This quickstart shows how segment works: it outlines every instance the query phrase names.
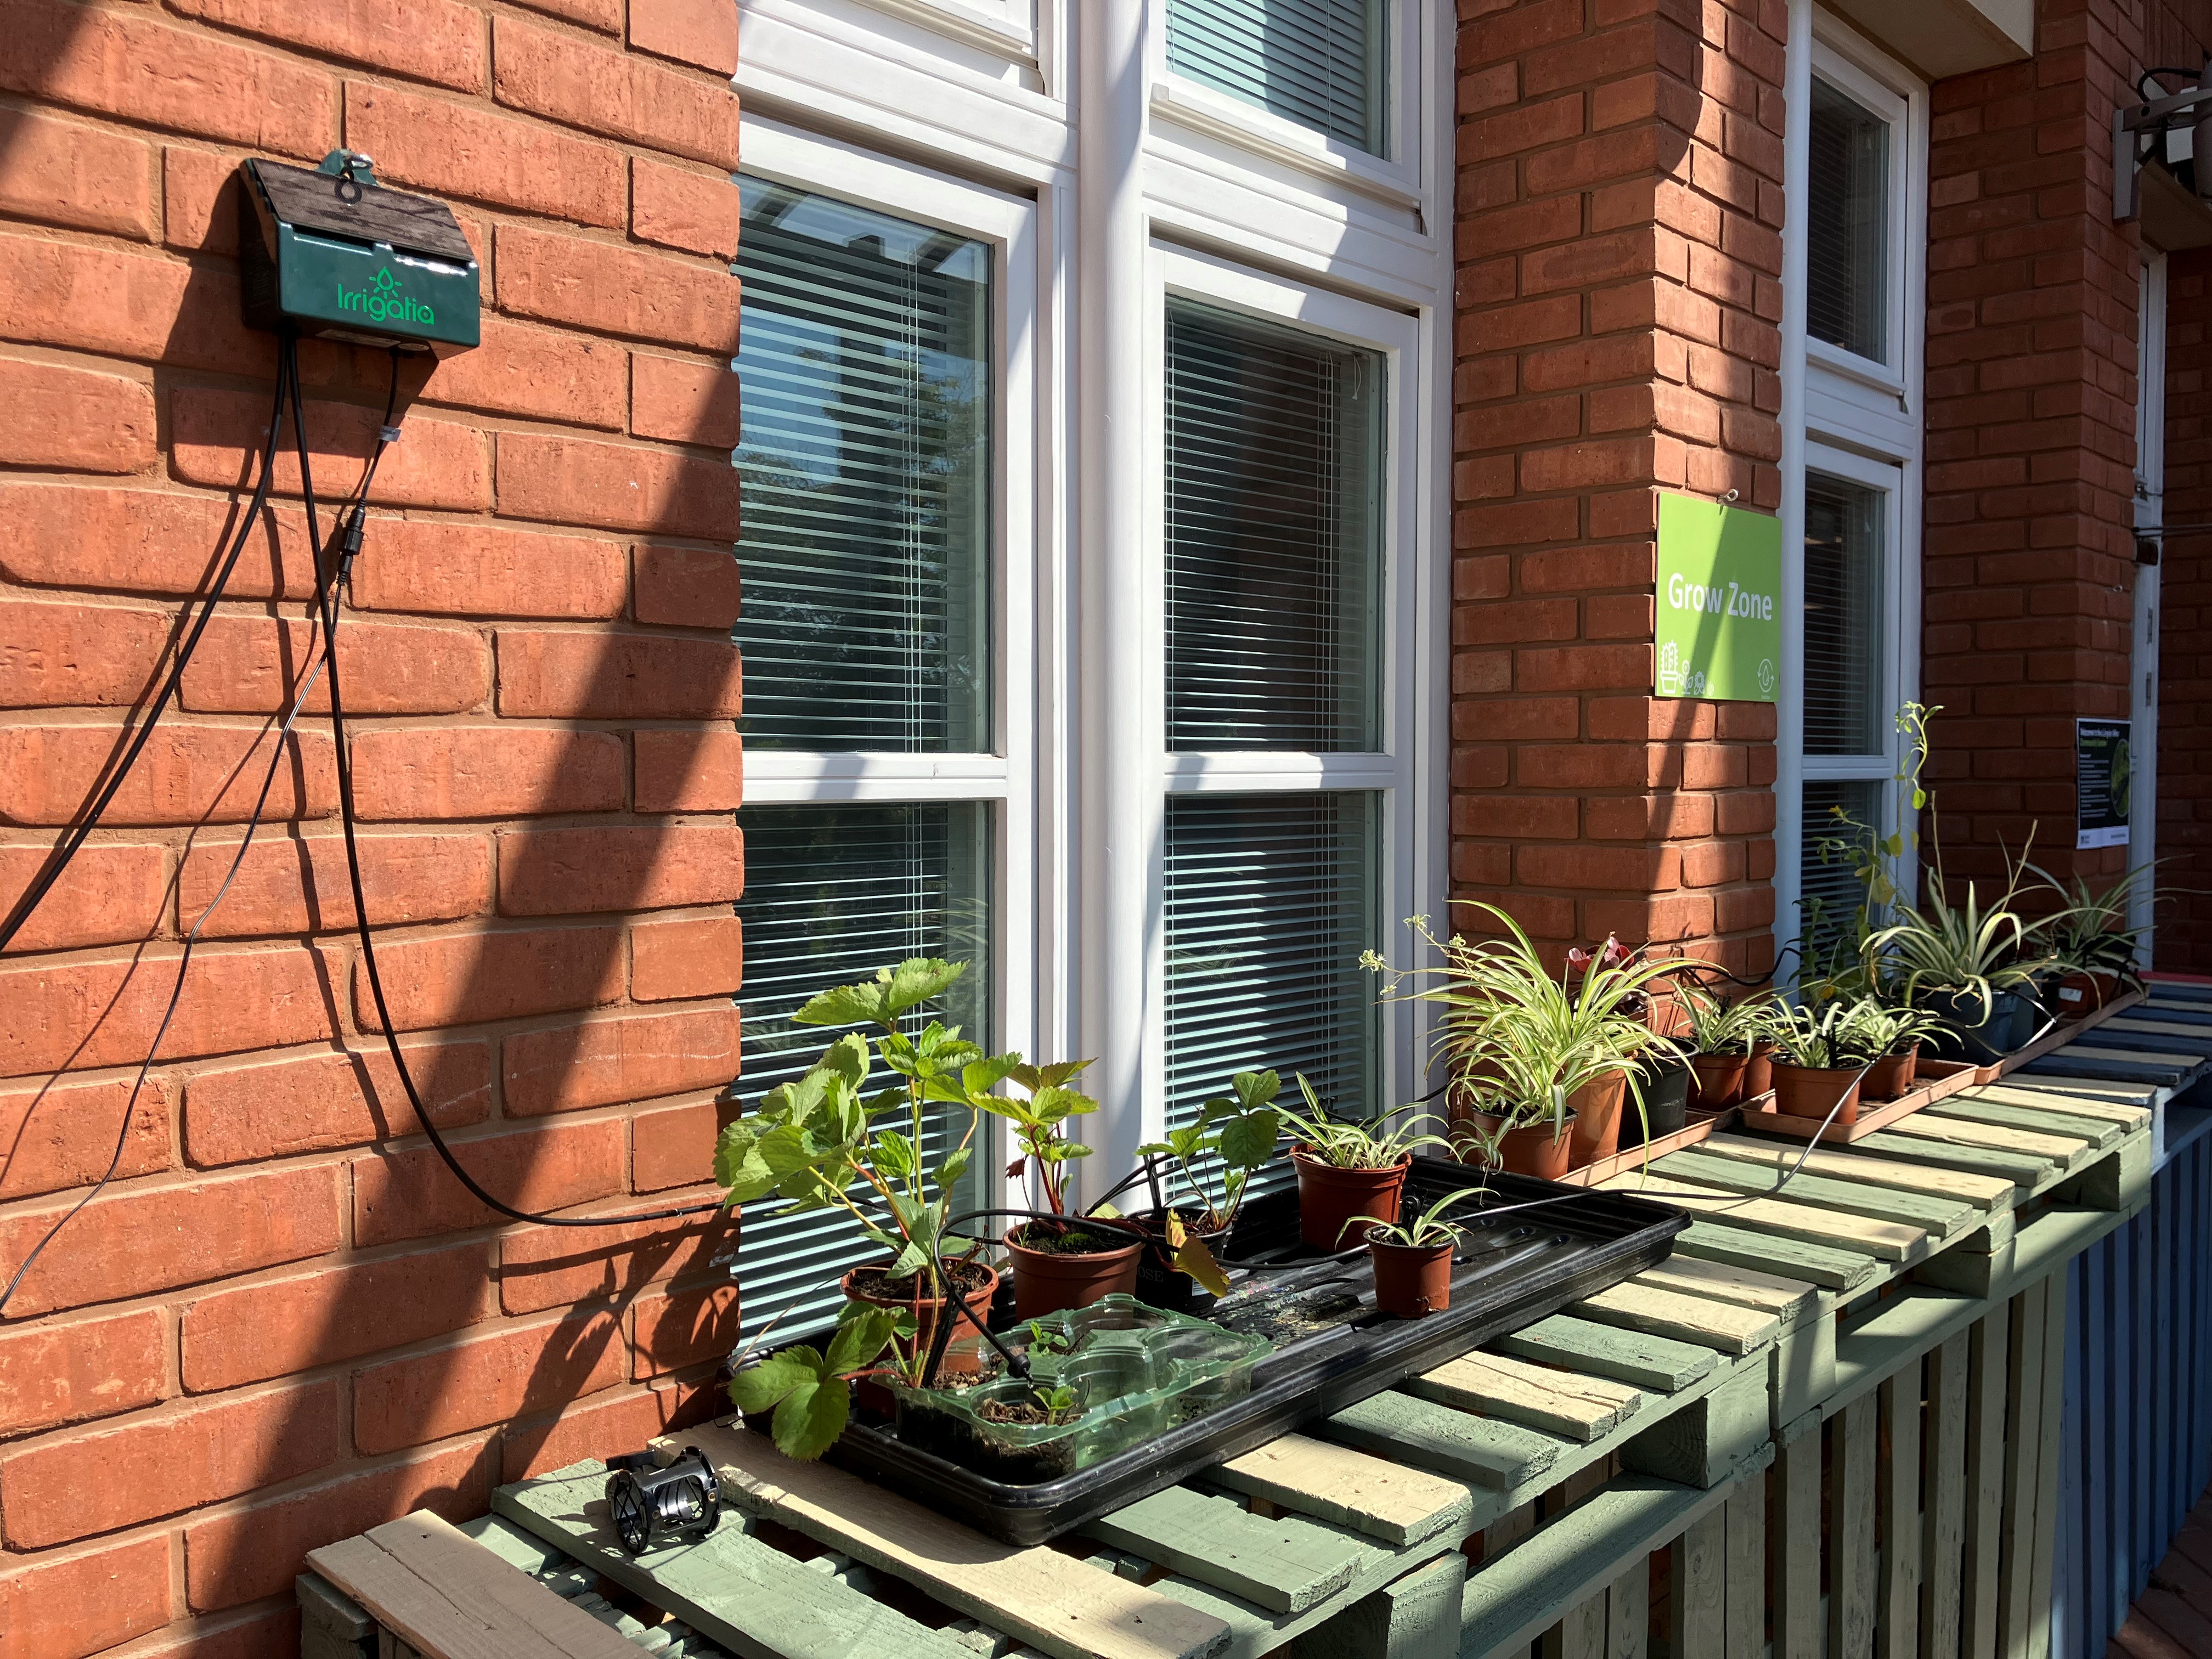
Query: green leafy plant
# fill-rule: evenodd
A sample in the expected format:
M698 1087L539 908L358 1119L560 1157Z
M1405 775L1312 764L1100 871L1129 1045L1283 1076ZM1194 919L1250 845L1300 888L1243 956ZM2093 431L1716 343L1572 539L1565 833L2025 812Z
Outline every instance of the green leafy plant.
M1899 1053L1937 1030L1942 1022L1928 1010L1888 1006L1869 996L1845 1006L1843 1023L1848 1030L1850 1046L1863 1057L1876 1058Z
M1905 740L1892 779L1896 821L1887 834L1856 818L1841 805L1830 808L1835 831L1815 841L1812 849L1823 865L1848 864L1860 888L1861 899L1848 915L1832 915L1817 895L1801 901L1803 915L1799 940L1801 992L1815 1003L1878 993L1881 973L1873 938L1895 918L1906 892L1897 878L1903 860L1919 848L1918 818L1932 799L1920 781L1930 752L1929 724L1942 708L1907 701L1893 716L1894 726Z
M1042 1066L1018 1064L1006 1078L1026 1091L1026 1098L982 1095L975 1102L980 1108L1012 1123L1021 1154L1008 1166L1009 1176L1034 1173L1048 1207L1055 1216L1066 1214L1066 1162L1090 1156L1091 1149L1071 1139L1067 1133L1068 1119L1097 1112L1099 1103L1066 1085L1092 1062L1087 1060Z
M1392 1126L1389 1115L1358 1122L1337 1118L1328 1113L1303 1073L1295 1077L1307 1109L1303 1114L1291 1108L1282 1109L1283 1120L1308 1156L1331 1167L1351 1170L1389 1170L1420 1147L1447 1145L1443 1137L1423 1131L1422 1126L1435 1120L1424 1114Z
M2021 867L2014 866L2003 893L1992 903L1984 905L1975 883L1968 882L1963 903L1954 905L1948 898L1939 867L1923 904L1894 906L1899 920L1870 936L1869 950L1884 958L1886 981L1900 1001L1911 1003L1933 992L1979 1006L1981 1024L1994 1018L1996 994L2028 984L2052 959L2032 948L2033 932L2014 907L2021 886Z
M1759 1035L1765 998L1728 999L1698 983L1685 981L1680 988L1680 1002L1690 1024L1689 1038L1693 1052L1711 1056L1747 1054Z
M730 1382L730 1396L738 1409L750 1416L773 1411L770 1432L775 1443L786 1455L802 1460L819 1458L839 1437L849 1419L851 1379L870 1373L895 1336L898 1319L891 1310L849 1303L825 1351L801 1344L783 1349L755 1365L740 1368Z
M1228 1281L1204 1239L1224 1231L1233 1221L1253 1173L1274 1158L1282 1121L1282 1111L1273 1103L1281 1087L1278 1073L1270 1070L1238 1072L1231 1079L1231 1095L1206 1099L1191 1123L1168 1131L1165 1139L1139 1147L1140 1157L1171 1158L1195 1211L1188 1226L1172 1199L1162 1220L1173 1264L1216 1295L1226 1293ZM1206 1159L1218 1160L1221 1186L1218 1203L1204 1177Z
M1488 1190L1486 1187L1458 1189L1445 1194L1411 1222L1390 1223L1371 1216L1353 1217L1352 1220L1370 1223L1369 1237L1410 1248L1420 1248L1449 1243L1456 1244L1468 1231L1468 1224L1443 1219L1444 1212L1470 1199L1479 1197Z
M2031 930L2042 939L2051 964L2060 970L2134 978L2141 929L2127 927L2128 914L2154 873L2155 863L2139 864L2103 889L2094 888L2086 878L2077 875L2069 884L2039 866L2028 866L2057 900L2056 910L2033 924ZM2148 888L2153 901L2162 896L2159 889Z
M1858 1004L1833 1000L1820 1005L1774 1002L1766 1008L1760 1021L1762 1033L1776 1044L1776 1059L1782 1063L1811 1069L1844 1069L1863 1066L1881 1054L1866 1051L1850 1018Z

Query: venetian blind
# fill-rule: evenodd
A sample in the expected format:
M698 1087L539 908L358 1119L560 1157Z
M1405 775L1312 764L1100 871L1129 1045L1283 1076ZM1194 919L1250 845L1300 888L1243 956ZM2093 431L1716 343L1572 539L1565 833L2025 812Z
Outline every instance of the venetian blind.
M1889 124L1821 79L1814 78L1809 110L1807 325L1811 336L1873 361L1887 362Z
M1857 875L1852 846L1861 841L1837 815L1838 807L1857 823L1881 833L1885 828L1881 810L1884 783L1878 780L1807 780L1802 786L1799 929L1814 957L1838 939L1848 944L1855 939L1856 912L1866 901L1865 886Z
M1376 155L1384 153L1386 0L1168 0L1167 59L1172 70Z
M1881 623L1884 585L1883 492L1853 482L1809 473L1805 484L1803 750L1812 756L1869 756L1885 753L1884 709L1880 706L1885 644Z
M961 1026L971 1040L987 1043L991 964L986 809L975 803L843 804L746 806L739 813L746 845L746 893L736 908L745 929L743 1073L737 1091L749 1113L770 1089L802 1073L840 1031L794 1025L787 1016L821 989L863 979L910 956L930 956L972 963L942 1006L917 1012L916 1026L934 1017ZM843 1270L878 1260L882 1253L842 1208L779 1215L782 1201L772 1196L748 1206L741 1219L738 1253L743 1334L749 1339L781 1313L775 1340L785 1340L830 1323L843 1302L836 1283ZM926 1162L933 1168L967 1130L966 1114L939 1112L928 1121ZM872 1089L894 1080L879 1068Z
M738 273L744 283L739 376L744 439L736 453L744 504L738 550L745 602L733 635L744 651L748 746L832 751L981 752L988 744L990 252L983 244L780 185L744 178Z
M1168 744L1170 750L1371 750L1380 746L1376 639L1382 573L1382 356L1185 301L1170 301L1167 313L1165 474Z

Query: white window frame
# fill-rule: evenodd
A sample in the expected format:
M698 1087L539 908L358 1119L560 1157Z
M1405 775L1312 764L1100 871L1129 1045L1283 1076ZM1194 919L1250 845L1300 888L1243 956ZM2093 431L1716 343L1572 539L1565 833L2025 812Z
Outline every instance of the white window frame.
M1776 951L1802 934L1803 785L1809 781L1881 778L1880 832L1895 822L1894 776L1905 750L1890 714L1920 692L1924 453L1923 367L1929 117L1926 83L1808 0L1791 0L1785 93L1785 199L1794 205L1808 200L1810 85L1815 74L1890 123L1887 362L1877 362L1811 337L1806 324L1807 215L1795 210L1785 219L1783 381L1783 693L1779 701L1776 809ZM1890 642L1881 678L1880 757L1809 757L1804 751L1803 549L1807 475L1816 471L1885 492L1883 623ZM1918 856L1911 845L1891 863L1891 876L1910 901L1918 893Z
M992 945L991 1040L995 1047L1030 1051L1036 1045L1036 756L1039 710L1036 632L1038 525L1035 492L1037 388L1036 350L1039 241L1035 204L749 114L742 122L742 172L981 241L990 246L993 266L990 362L993 378L990 600L991 750L989 753L819 752L747 747L744 763L745 805L978 802L989 803Z
M2160 540L2160 562L2135 566L2130 667L2132 772L2130 808L2131 833L2127 856L2131 869L2156 860L2159 752L2160 605L2163 541ZM2168 259L2165 252L2145 248L2139 289L2137 439L2133 522L2137 529L2161 527L2164 522L2166 391ZM2154 961L2155 877L2142 877L2130 896L2127 927L2139 931L2138 963L2147 968Z
M1148 534L1142 573L1153 625L1132 647L1143 652L1155 701L1132 714L1157 736L1159 779L1152 845L1164 848L1166 798L1172 794L1364 791L1379 793L1380 928L1425 906L1417 897L1424 864L1417 840L1427 806L1417 763L1423 740L1419 688L1434 663L1419 610L1425 589L1417 532L1422 469L1413 435L1420 429L1420 326L1412 316L1155 240L1148 258ZM1165 726L1165 318L1170 298L1191 301L1380 353L1384 369L1381 614L1376 638L1382 747L1372 752L1168 751ZM1157 1140L1166 1130L1164 927L1151 927L1150 1006L1159 1012L1143 1056L1142 1136ZM1401 1002L1385 1006L1377 1029L1377 1074L1382 1104L1399 1101L1416 1061L1413 1009ZM1166 879L1162 859L1154 857L1148 909L1164 922ZM1374 944L1387 951L1399 943L1387 933Z

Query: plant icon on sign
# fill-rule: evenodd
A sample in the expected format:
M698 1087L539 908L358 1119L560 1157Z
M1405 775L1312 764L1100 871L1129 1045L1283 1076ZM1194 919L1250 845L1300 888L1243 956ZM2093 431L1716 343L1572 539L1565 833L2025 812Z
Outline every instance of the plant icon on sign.
M1682 691L1680 646L1677 642L1670 641L1662 647L1660 653L1658 668L1658 691L1661 696L1679 696Z
M1771 659L1762 659L1758 666L1757 674L1758 684L1762 693L1771 696L1775 691L1778 677L1775 665Z
M388 302L397 295L400 285L387 267L381 267L372 285L379 295Z

